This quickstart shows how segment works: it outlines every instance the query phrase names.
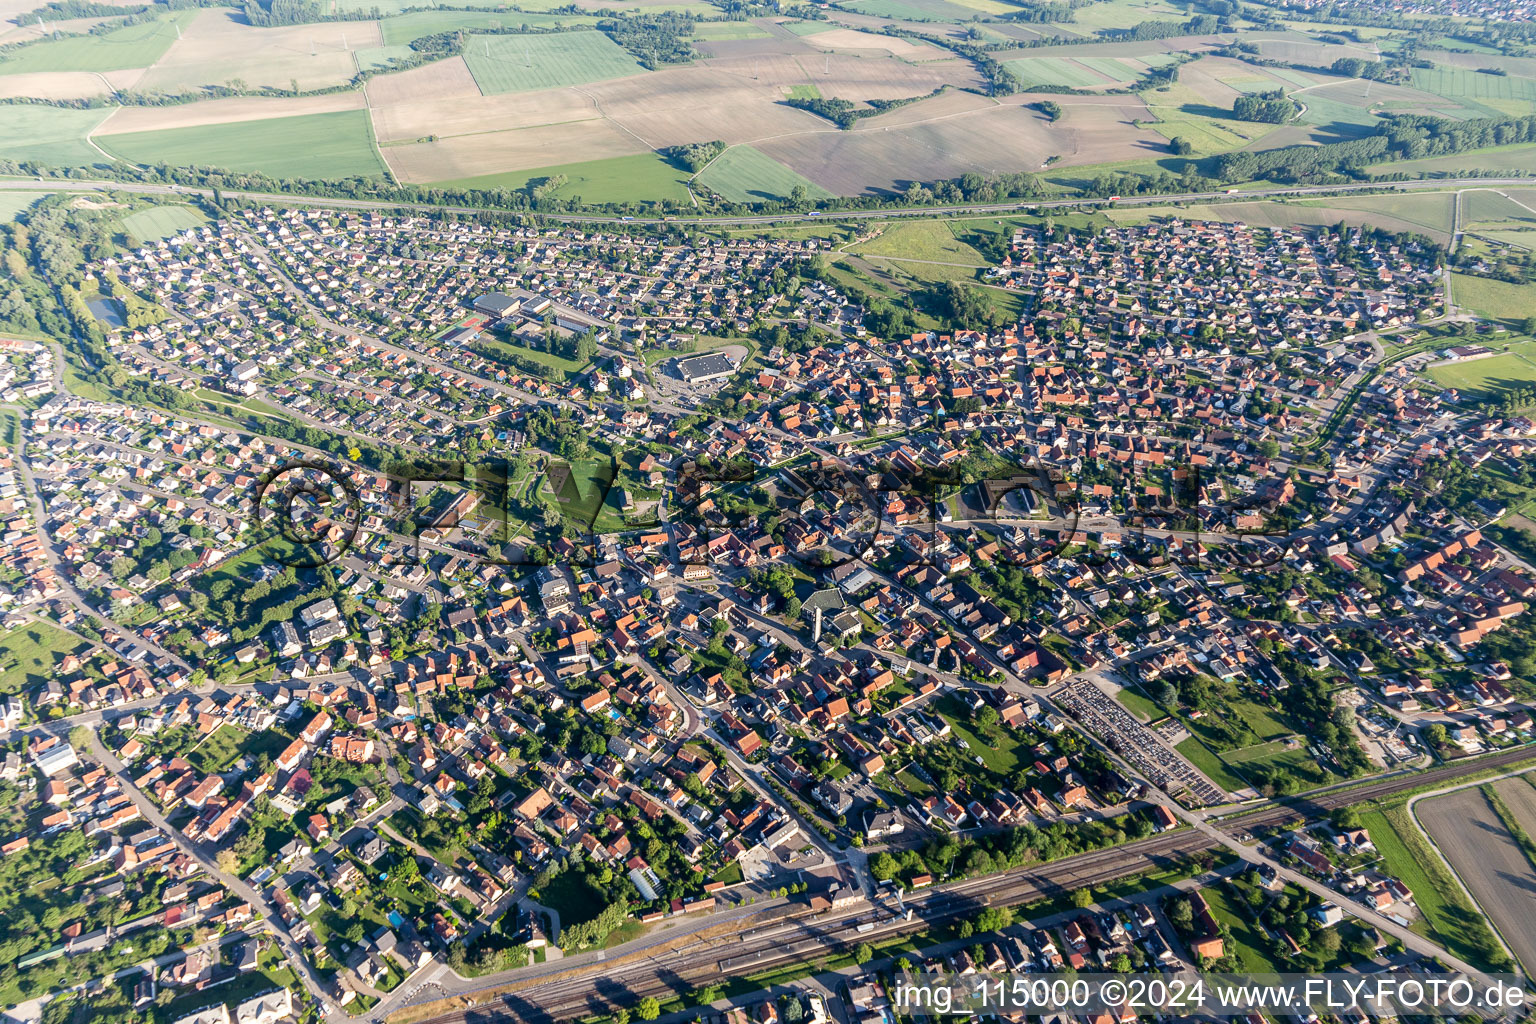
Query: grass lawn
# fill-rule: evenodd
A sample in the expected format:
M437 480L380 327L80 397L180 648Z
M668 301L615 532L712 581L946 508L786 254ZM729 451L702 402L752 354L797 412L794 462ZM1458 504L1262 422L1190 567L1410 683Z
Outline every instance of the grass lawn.
M896 779L912 796L920 798L933 794L933 787L909 771L904 770L896 773Z
M1454 302L1484 316L1513 322L1522 320L1536 310L1536 284L1515 285L1492 279L1453 273L1452 290Z
M785 165L749 146L737 145L725 151L696 177L698 182L734 202L776 201L788 197L794 187L799 185L810 199L832 198L830 193Z
M690 200L687 184L690 174L653 152L541 168L529 171L510 172L445 181L439 184L458 187L520 189L562 176L566 183L552 192L556 198L577 199L588 204L636 202L670 200L686 203Z
M738 861L733 860L718 871L713 880L721 882L728 886L740 883L744 880L744 874Z
M250 735L250 731L230 724L223 724L209 734L192 750L187 753L186 758L198 771L207 774L226 771L240 757L242 744Z
M464 58L482 93L486 95L564 87L641 73L645 70L630 54L604 34L595 30L547 34L494 36L472 36L466 41Z
M125 26L97 35L68 36L21 46L0 62L0 76L24 72L69 71L97 72L147 67L157 61L178 38L178 25L184 28L200 13L198 9L190 8L152 20ZM58 108L42 108L50 113L62 113Z
M981 758L999 785L1012 785L1036 757L1030 752L1030 745L1018 739L1003 726L997 725L984 729L972 726L965 708L952 697L946 697L933 705L934 710L948 721L955 733L965 741L971 753Z
M198 227L207 222L207 217L198 209L185 205L163 205L139 210L122 217L123 229L134 238L144 241L164 239L189 228Z
M66 166L106 164L111 161L86 141L87 135L111 113L111 108L78 110L26 104L0 104L0 150L8 159Z
M1226 891L1218 886L1212 886L1201 890L1218 922L1226 924L1230 930L1231 942L1226 952L1237 959L1239 970L1250 973L1274 973L1282 971L1284 967L1273 960L1265 951L1267 943L1264 935L1234 903Z
M83 654L89 645L71 634L47 624L34 622L0 633L0 693L10 694L42 685L54 674L56 663L69 653Z
M1468 362L1432 367L1428 372L1432 379L1447 387L1453 387L1479 400L1497 399L1505 392L1536 382L1536 342L1521 342L1512 345L1507 353Z
M1384 869L1399 879L1412 891L1421 914L1412 929L1440 942L1453 954L1477 967L1486 965L1485 951L1498 949L1497 944L1481 914L1474 908L1410 819L1405 806L1362 810L1360 818L1382 858Z
M1134 688L1128 687L1122 687L1116 694L1117 700L1134 714L1146 721L1155 721L1167 717L1163 709L1153 701Z
M1248 784L1231 771L1223 760L1204 746L1198 738L1191 737L1176 744L1176 750L1215 783L1230 792L1247 788Z
M557 873L539 889L537 898L539 903L559 913L562 928L593 919L600 913L606 902L604 895L590 885L580 871L567 869Z
M985 267L990 265L990 261L970 245L958 239L949 223L943 220L923 220L886 225L878 236L853 247L853 251L870 256L882 256L942 263L960 263L972 267Z
M560 383L581 372L587 364L581 363L554 353L519 345L493 338L483 338L474 342L474 346L488 350L491 354L514 355L531 360L549 369L551 373L546 376Z
M377 154L366 111L343 111L328 113L103 136L98 142L106 150L138 163L212 166L239 171L254 171L280 178L336 179L357 176L382 179L386 172Z

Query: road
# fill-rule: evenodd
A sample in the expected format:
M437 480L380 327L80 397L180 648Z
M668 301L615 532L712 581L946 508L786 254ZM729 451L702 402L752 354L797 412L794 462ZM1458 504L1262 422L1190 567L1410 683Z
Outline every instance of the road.
M1044 198L997 203L833 211L824 213L687 217L631 217L608 214L522 212L553 222L654 225L673 222L683 225L763 225L810 220L879 220L903 217L1004 214L1041 207L1056 209L1106 205L1109 200L1096 198L1074 199ZM1458 187L1519 186L1536 185L1536 177L1516 177L1387 182L1325 186L1275 187L1240 191L1235 197L1242 200L1380 191L1444 190ZM381 200L363 200L310 195L220 190L226 197L286 205L309 204L348 209L416 209L473 214L484 212L488 207L460 206ZM157 195L212 197L214 190L180 185L114 181L38 178L0 182L0 190L39 191L39 184L73 192L117 191ZM1115 206L1143 206L1174 202L1194 202L1232 197L1226 190L1127 197L1115 201Z
M442 986L445 996L479 999L480 1006L452 1010L430 1018L431 1024L455 1024L513 1018L539 1024L610 1010L648 995L661 997L812 959L864 942L927 931L932 925L973 915L986 904L1023 904L1081 887L1098 885L1162 867L1177 859L1226 846L1255 862L1263 856L1228 833L1216 839L1214 823L1200 821L1196 825L1112 848L935 887L905 900L915 912L911 921L863 901L816 915L797 905L765 911L760 922L736 918L720 929L707 929L674 938L650 938L605 951L576 954L554 964ZM1338 807L1422 787L1450 783L1461 776L1536 758L1536 750L1524 747L1362 785L1335 789L1283 803L1270 802L1222 820L1225 834L1238 829L1238 837L1296 824ZM1454 964L1441 949L1414 935L1411 947ZM874 929L859 933L859 924L874 923ZM1388 920L1386 930L1396 935L1399 927ZM1364 911L1351 903L1351 914Z

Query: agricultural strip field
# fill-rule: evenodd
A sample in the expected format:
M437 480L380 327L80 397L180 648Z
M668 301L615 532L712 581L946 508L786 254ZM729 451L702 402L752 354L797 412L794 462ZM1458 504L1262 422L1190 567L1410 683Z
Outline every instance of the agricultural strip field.
M1468 69L1439 67L1431 69L1413 69L1411 79L1415 88L1467 103L1475 109L1480 105L1496 116L1504 114L1518 116L1536 112L1536 81L1513 75L1491 75Z
M830 198L831 194L786 166L749 146L735 146L725 151L696 177L698 182L734 202L774 201L787 197L796 185L803 187L808 197L814 199Z
M1031 57L1007 62L1006 66L1018 77L1025 91L1034 86L1043 85L1056 85L1080 88L1112 84L1119 79L1104 75L1076 61L1051 57Z
M144 164L165 163L212 166L239 171L254 171L287 178L384 177L384 169L375 150L370 126L364 111L349 111L237 123L139 132L101 137L100 145L123 158Z
M90 145L86 136L112 113L106 109L76 110L33 105L8 104L0 106L0 152L10 159L21 161L32 161L63 166L75 166L110 162L108 157Z
M135 238L145 241L167 238L189 228L196 227L206 223L207 217L200 211L187 205L159 205L136 211L121 218L124 231Z
M552 193L559 198L579 198L588 203L620 203L648 199L688 201L687 174L654 153L647 153L540 168L535 170L483 176L446 182L453 186L483 188L521 188L557 177L564 177L566 182Z
M562 87L638 74L645 70L632 56L599 31L578 31L554 34L519 36L472 36L467 40L464 59L482 93L489 95Z
M334 22L276 27L253 27L232 10L204 9L162 56L132 86L142 91L191 92L205 86L242 83L245 91L271 87L286 92L327 88L349 84L358 72L354 51L383 45L376 21Z
M1431 367L1428 371L1432 379L1444 386L1458 389L1464 396L1496 401L1507 391L1536 385L1536 342L1523 342L1513 345L1508 353L1465 362Z
M1493 935L1403 807L1361 810L1361 823L1368 831L1382 858L1385 871L1402 880L1411 892L1422 917L1413 924L1413 930L1441 942L1450 952L1476 966L1486 964L1485 952L1495 948Z
M184 29L202 12L192 8L149 21L124 26L99 35L84 35L45 40L19 48L0 62L0 75L47 71L105 71L147 67L160 59L178 38L178 26Z
M1529 911L1536 892L1536 872L1484 796L1476 787L1419 801L1413 812L1523 964L1536 963L1536 916Z

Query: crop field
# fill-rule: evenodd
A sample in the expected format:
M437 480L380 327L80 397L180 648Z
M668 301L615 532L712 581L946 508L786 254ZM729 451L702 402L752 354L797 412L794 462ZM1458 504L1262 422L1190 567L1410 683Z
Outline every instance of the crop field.
M395 175L403 181L447 181L470 187L522 187L531 179L554 175L549 160L559 160L558 173L569 173L569 165L578 163L597 168L612 160L636 160L629 166L641 175L629 189L623 190L625 198L648 198L643 189L664 184L650 171L652 164L667 166L656 154L642 150L636 139L605 121L594 118L572 122L442 138L437 141L384 147L381 151ZM588 188L580 193L590 198L595 190L609 196L620 183L602 172L594 178L586 174ZM571 194L563 188L558 194Z
M921 21L965 21L976 15L976 11L957 2L953 3L942 0L855 0L847 5L855 11L880 17Z
M195 12L197 16L159 60L135 84L136 88L174 92L190 91L206 85L222 85L239 82L249 89L268 87L289 91L297 84L301 91L348 84L358 72L353 50L375 48L383 44L376 21L332 22L271 28L251 27L242 17L228 10L211 9Z
M1424 219L1411 222L1393 215L1385 209L1368 205L1362 199L1320 201L1316 203L1261 201L1214 204L1192 204L1181 208L1181 215L1190 220L1224 221L1241 221L1255 226L1276 227L1307 226L1332 226L1342 221L1351 225L1371 225L1397 231L1416 232L1449 241L1449 200L1443 207L1447 219L1441 229L1428 228L1427 221L1433 214L1433 207L1416 212L1415 216ZM1167 215L1167 211L1125 209L1107 211L1109 218L1120 225L1144 223Z
M727 21L723 22L702 22L695 25L693 35L695 39L708 41L768 38L772 35L759 25L749 21Z
M67 166L76 166L110 162L106 156L90 145L86 136L104 120L109 111L98 109L74 110L41 106L8 104L0 106L0 153L11 159Z
M1444 386L1455 388L1465 394L1486 399L1497 400L1503 392L1536 384L1536 342L1521 342L1511 346L1507 353L1466 362L1435 366L1428 371L1432 379Z
M186 229L206 224L207 218L200 210L190 206L178 205L158 205L133 212L122 218L123 229L128 234L142 241L158 240L172 236Z
M547 28L561 26L581 26L594 24L601 19L594 15L568 14L553 15L512 11L463 11L434 9L413 11L381 20L379 26L382 42L387 45L403 45L422 37L455 30L471 32L479 29L513 27Z
M1017 75L1025 90L1038 85L1058 85L1079 88L1095 87L1111 84L1116 80L1076 61L1051 57L1031 57L1023 59L1007 61L1006 66Z
M829 198L831 194L787 167L749 146L735 146L725 151L696 177L698 182L732 201L745 202L783 199L797 185L803 187L811 199Z
M1475 225L1506 221L1525 222L1536 221L1536 211L1528 208L1515 200L1499 190L1487 189L1463 191L1461 211L1464 224Z
M521 188L557 177L565 177L565 183L553 192L559 198L580 197L588 203L620 203L650 199L670 199L681 202L688 202L687 174L654 153L645 153L534 169L446 183L466 187Z
M538 90L605 80L641 73L645 70L632 56L600 32L579 31L555 34L518 36L471 36L467 42L464 58L482 93L487 95Z
M177 26L185 30L201 12L194 10L184 10L149 21L122 27L100 35L73 36L49 40L23 47L0 62L0 75L38 71L103 71L147 67L162 57L177 39Z
M1414 807L1415 816L1522 963L1536 963L1536 917L1529 913L1532 898L1536 895L1536 876L1529 861L1478 787L1420 801Z
M1463 68L1442 68L1429 69L1413 68L1411 80L1416 88L1448 98L1481 101L1505 101L1495 111L1514 115L1536 113L1536 81L1514 75L1491 75Z
M375 151L366 115L358 110L247 122L178 128L104 136L101 141L102 147L128 160L148 164L164 162L260 172L280 177L337 179L351 176L382 177L385 171Z
M238 97L156 106L126 106L118 108L94 131L98 135L112 135L180 128L226 125L241 122L358 110L363 108L362 95L343 92L303 97Z
M1448 241L1451 227L1452 210L1455 199L1454 192L1416 192L1410 195L1387 195L1360 197L1340 197L1317 201L1318 206L1337 211L1360 211L1424 229L1437 238Z

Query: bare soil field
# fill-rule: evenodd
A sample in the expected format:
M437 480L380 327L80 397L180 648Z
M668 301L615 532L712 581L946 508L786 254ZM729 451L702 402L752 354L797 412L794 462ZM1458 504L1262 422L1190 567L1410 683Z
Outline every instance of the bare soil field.
M109 82L112 88L129 88L144 73L142 69L128 69L103 73L62 71L56 72L28 72L0 77L0 98L23 97L58 100L77 99L107 95Z
M1493 784L1494 790L1514 814L1521 827L1525 829L1528 835L1536 836L1536 786L1531 785L1530 776L1499 780Z
M475 93L383 103L370 91L375 132L381 142L413 141L433 135L441 139L469 135L482 136L502 131L600 119L601 115L590 98L573 89L561 88L527 93L486 96Z
M920 62L953 58L952 52L926 44L916 44L904 39L878 33L846 28L840 28L801 38L817 49L870 51L885 52L902 59Z
M1038 170L1048 156L1061 156L1063 164L1086 164L1133 157L1139 145L1167 150L1161 136L1130 124L1132 117L1148 118L1145 106L1132 97L1052 96L1069 110L1064 120L1053 124L1023 105L1041 97L1024 94L1009 98L1006 104L886 127L875 117L848 131L791 137L758 144L758 148L833 193L850 195L879 190L901 190L909 181L956 177L967 172L994 173ZM911 119L911 108L895 112Z
M91 17L55 20L44 18L44 25L39 25L35 18L28 16L23 16L20 24L10 20L0 25L0 45L25 42L42 38L55 32L70 34L88 33L94 26L107 22L119 22L119 17Z
M760 57L770 55L789 55L812 54L819 52L800 37L788 39L774 37L735 40L695 41L695 48L707 57L724 59Z
M117 108L92 134L102 135L240 122L359 109L363 108L363 98L359 92L299 97L234 97L173 106Z
M380 151L393 172L404 182L426 182L477 177L505 171L528 170L646 152L649 147L605 121L595 119L589 121L456 136L435 142L383 147Z
M709 68L734 74L780 90L796 85L814 84L823 96L841 98L859 102L875 99L898 99L924 95L945 84L979 87L982 83L973 66L957 59L915 65L887 56L856 56L844 53L824 53L801 56L779 55L711 59L703 63Z
M240 79L250 87L270 86L287 89L296 81L301 89L311 89L347 83L357 72L352 50L383 45L376 21L319 23L277 28L255 28L234 12L214 9L201 13L138 84L141 88L180 91Z
M694 66L666 69L640 78L581 87L590 109L594 107L618 125L638 136L652 148L717 138L732 144L831 127L822 118L782 103L784 93L780 85L762 81L756 82L715 68Z
M370 104L376 108L392 105L479 96L480 91L462 57L456 56L402 72L377 76L370 80L366 88Z
M1536 873L1481 792L1476 787L1417 802L1413 812L1523 964L1536 963L1536 914L1531 913L1532 901L1536 896Z

